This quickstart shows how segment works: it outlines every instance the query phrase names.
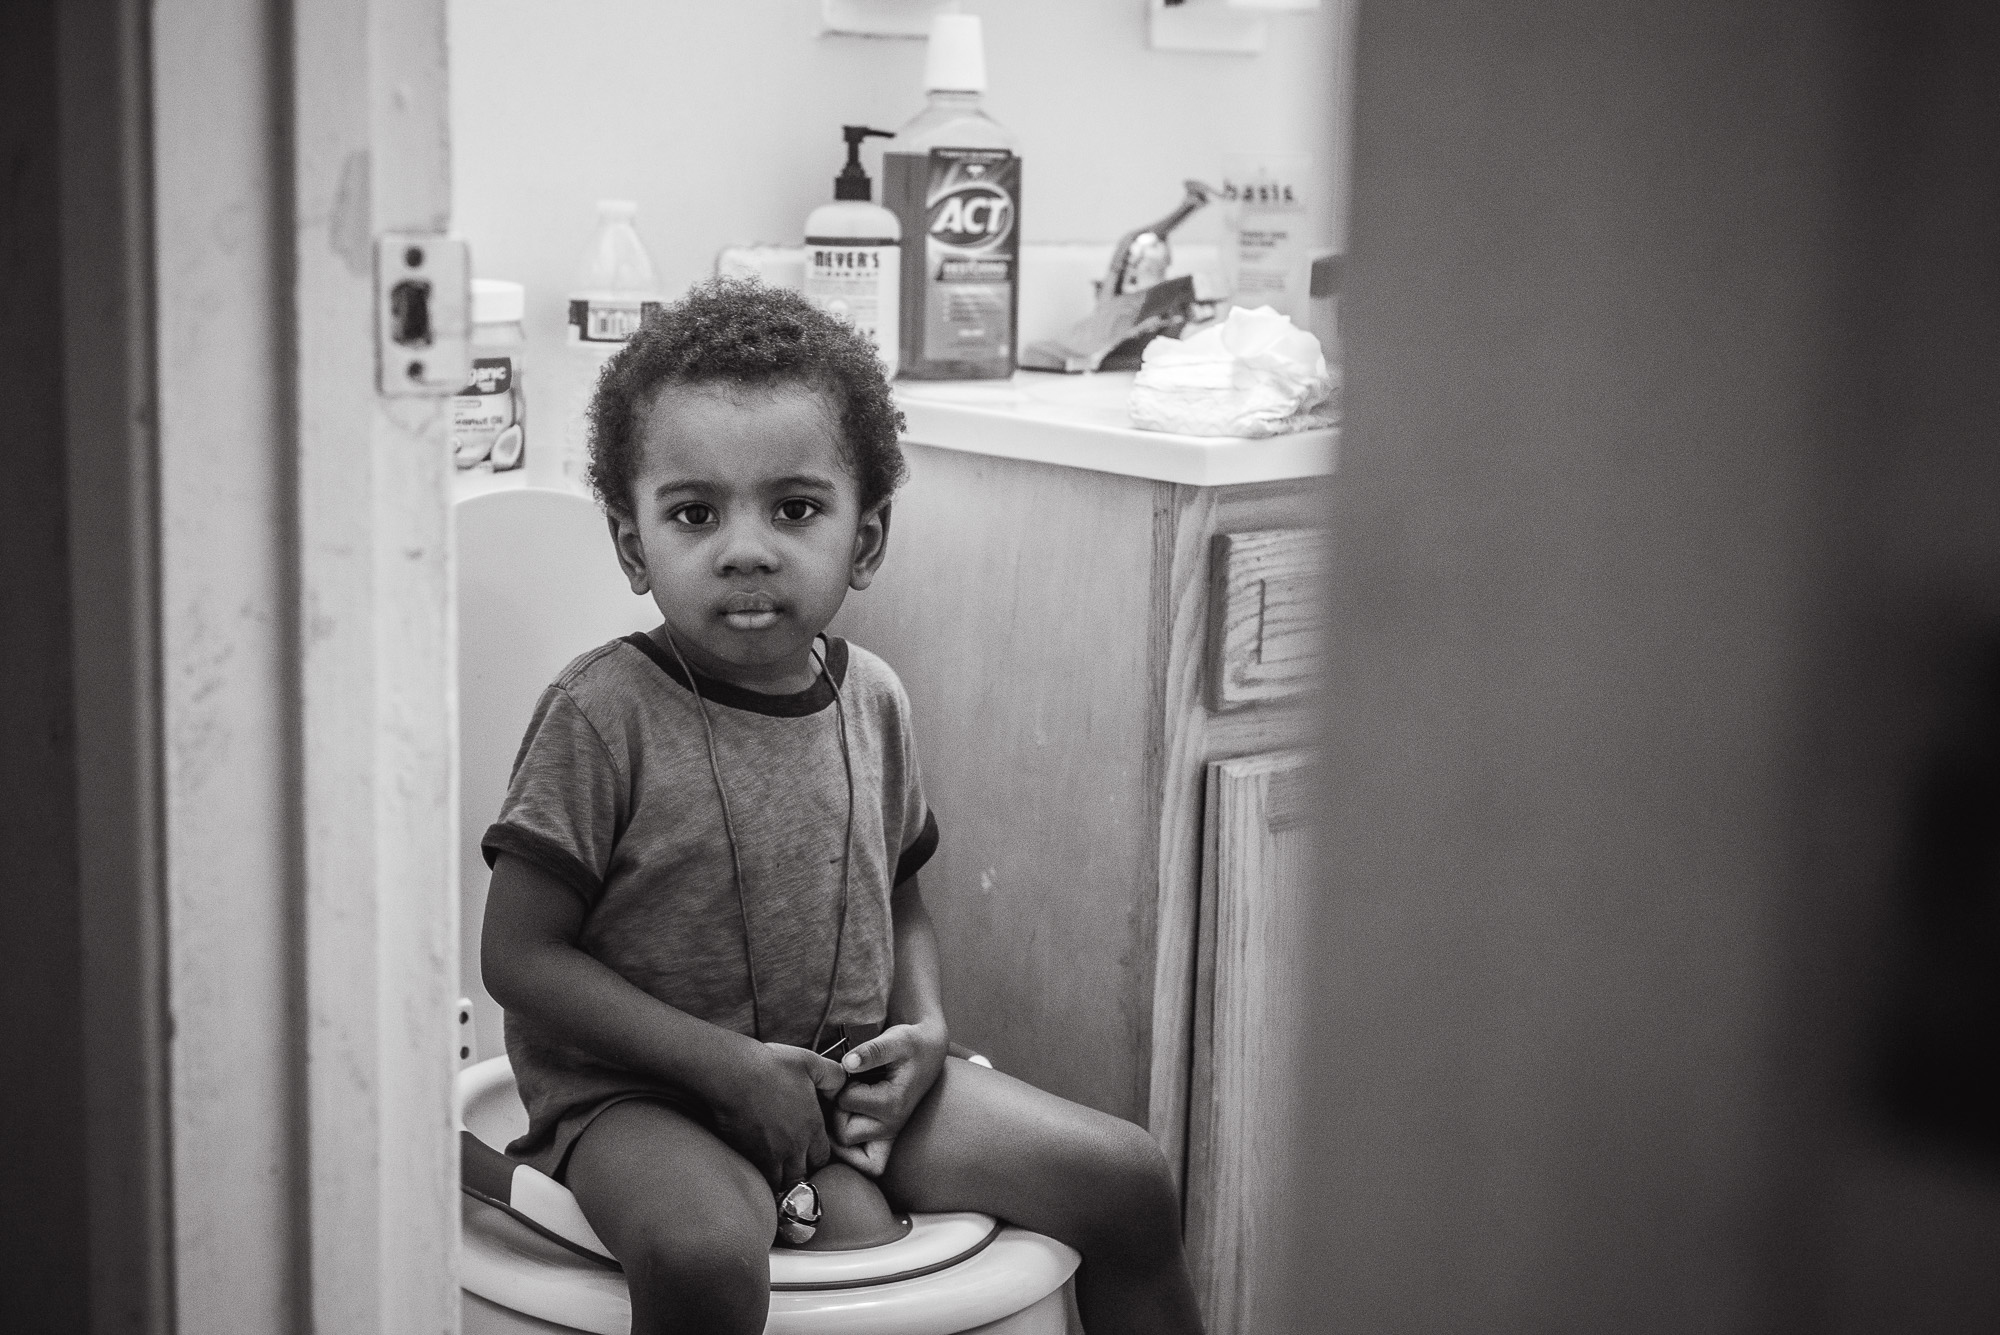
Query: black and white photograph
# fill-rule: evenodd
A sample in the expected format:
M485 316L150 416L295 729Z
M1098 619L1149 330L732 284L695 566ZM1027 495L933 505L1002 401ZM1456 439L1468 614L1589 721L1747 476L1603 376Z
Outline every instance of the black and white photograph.
M87 1335L1993 1335L2000 1323L2000 6L1951 0L8 0L0 6L0 1020L0 1333Z

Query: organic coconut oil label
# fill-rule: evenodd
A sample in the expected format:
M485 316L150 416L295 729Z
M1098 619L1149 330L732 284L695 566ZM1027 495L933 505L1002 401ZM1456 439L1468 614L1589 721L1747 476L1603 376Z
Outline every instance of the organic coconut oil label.
M497 472L520 467L523 455L523 435L515 359L510 356L477 357L472 364L471 380L453 399L451 442L455 464L462 470L486 464Z

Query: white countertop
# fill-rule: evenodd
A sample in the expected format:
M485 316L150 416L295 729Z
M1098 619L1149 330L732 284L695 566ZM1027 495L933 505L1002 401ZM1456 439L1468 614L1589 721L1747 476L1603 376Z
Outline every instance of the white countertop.
M1299 479L1334 472L1339 430L1328 428L1260 439L1188 436L1138 430L1130 426L1125 404L1136 373L1119 371L1075 376L1024 370L1007 381L895 382L895 396L906 418L906 442L1198 486L1217 486Z

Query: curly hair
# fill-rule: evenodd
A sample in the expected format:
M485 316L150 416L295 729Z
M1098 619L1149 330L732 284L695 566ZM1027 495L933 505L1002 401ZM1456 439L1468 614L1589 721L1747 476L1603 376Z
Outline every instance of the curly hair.
M639 468L639 436L644 412L661 386L723 384L769 387L800 386L825 394L838 413L840 457L857 481L863 510L891 497L908 472L898 441L905 424L868 338L795 292L745 280L718 278L695 285L683 298L650 313L641 328L604 366L589 407L589 482L600 503L613 515L632 515L631 489Z

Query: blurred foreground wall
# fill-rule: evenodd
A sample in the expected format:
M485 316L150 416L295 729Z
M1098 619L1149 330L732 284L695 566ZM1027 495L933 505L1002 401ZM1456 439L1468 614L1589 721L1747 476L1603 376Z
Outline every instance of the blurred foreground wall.
M17 3L0 8L0 158L7 166L0 220L0 415L7 425L7 482L0 490L0 834L0 1014L9 1018L0 1051L0 1136L19 1149L0 1164L0 1323L29 1312L51 1331L82 1330L88 1312L83 1047L70 610L60 306L56 13L53 3Z
M2000 20L1989 5L1367 0L1356 44L1352 257L1344 300L1349 414L1338 483L1322 948L1300 1180L1308 1190L1294 1328L1368 1331L2000 1330L2000 1124L1988 1116L2000 1029L1996 835L2000 817L2000 292Z

